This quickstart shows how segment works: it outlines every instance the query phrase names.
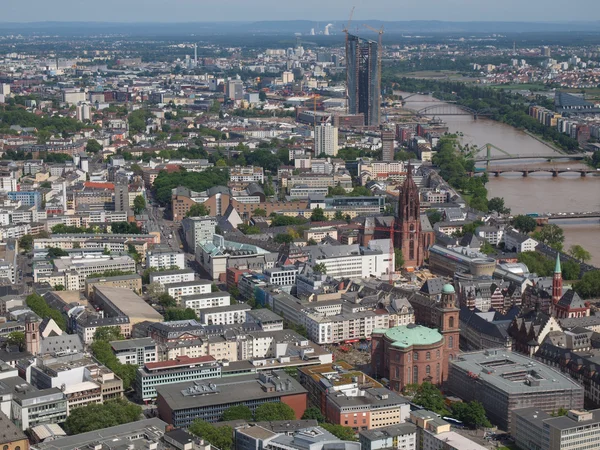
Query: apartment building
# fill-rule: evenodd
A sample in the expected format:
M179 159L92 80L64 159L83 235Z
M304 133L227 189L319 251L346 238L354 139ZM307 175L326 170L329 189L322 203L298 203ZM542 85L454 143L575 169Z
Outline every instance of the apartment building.
M231 303L231 298L229 293L225 292L211 292L204 294L198 294L186 296L180 299L181 307L193 309L197 315L201 314L203 310L209 308L228 307Z
M262 167L250 166L235 166L230 168L230 182L236 184L244 184L257 183L264 184L264 170Z
M128 289L138 293L142 293L142 279L140 275L136 274L129 275L126 275L110 277L94 278L85 278L85 292L87 298L91 298L95 286L107 286Z
M162 270L163 269L172 269L176 268L181 269L185 268L185 255L184 253L164 248L156 248L146 252L146 267Z
M208 280L194 280L192 281L188 281L176 283L172 283L164 284L164 288L165 292L179 302L182 297L201 294L207 294L211 293L212 287L212 282Z
M411 423L405 423L397 425L392 425L370 430L364 430L359 432L359 440L362 450L381 450L385 449L400 450L419 450L417 435L417 427Z
M150 283L158 283L162 285L176 283L189 282L194 281L195 277L195 272L191 269L181 269L179 270L170 270L155 272L151 272L149 275L149 279Z
M158 361L158 353L156 343L150 338L141 338L137 339L133 339L114 341L110 342L113 352L119 361L123 364L141 365Z
M237 304L233 305L230 305L212 308L201 309L199 314L200 318L200 322L204 325L231 325L245 323L246 321L246 315L252 308L245 304Z
M206 216L204 217L195 217L183 218L182 223L183 231L188 249L193 252L200 245L206 242L212 242L215 232L218 218L210 216Z

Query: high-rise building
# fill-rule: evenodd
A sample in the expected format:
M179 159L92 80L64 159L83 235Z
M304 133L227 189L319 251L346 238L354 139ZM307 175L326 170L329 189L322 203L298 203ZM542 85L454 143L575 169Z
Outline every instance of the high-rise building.
M129 200L128 183L116 183L114 187L114 195L115 211L120 212L129 212Z
M421 225L420 210L419 190L412 176L412 167L409 163L407 167L407 175L400 191L399 201L395 223L394 242L394 247L401 250L404 260L404 267L419 267L423 265L424 259L424 248Z
M379 43L361 38L349 34L347 39L346 54L348 100L349 114L364 113L365 125L370 126L378 126L380 122L380 105L381 101L380 82L381 69L379 55Z
M322 125L317 125L314 132L315 152L316 156L323 154L330 156L336 156L338 152L338 128L333 126L330 124L326 124Z
M381 134L382 146L382 161L394 161L394 151L395 131L386 130L384 129Z
M244 99L244 90L243 81L235 79L228 81L227 86L227 96L229 100L236 101Z

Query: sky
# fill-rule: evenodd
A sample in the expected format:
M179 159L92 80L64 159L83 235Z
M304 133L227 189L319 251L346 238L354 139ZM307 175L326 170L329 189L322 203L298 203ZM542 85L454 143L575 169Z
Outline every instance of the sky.
M420 0L416 1L388 0L168 0L102 0L98 1L82 0L2 0L3 5L0 22L76 21L119 22L187 22L281 20L304 19L319 21L344 20L349 16L352 5L356 6L355 15L356 20L437 20L460 21L525 21L529 22L584 21L600 20L599 0L572 0L568 2L561 0Z

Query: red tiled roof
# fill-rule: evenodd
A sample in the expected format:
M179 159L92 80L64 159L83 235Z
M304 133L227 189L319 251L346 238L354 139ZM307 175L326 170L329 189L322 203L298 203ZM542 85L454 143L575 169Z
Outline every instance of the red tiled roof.
M94 188L103 189L114 189L114 183L94 182L84 182L84 187Z

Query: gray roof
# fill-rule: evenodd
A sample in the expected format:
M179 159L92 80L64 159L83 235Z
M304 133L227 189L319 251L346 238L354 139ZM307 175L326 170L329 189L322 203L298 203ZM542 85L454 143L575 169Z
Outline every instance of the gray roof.
M256 320L262 322L272 322L283 321L283 318L269 309L263 308L263 309L247 311L247 315L251 316Z
M112 348L116 351L123 351L136 348L156 345L153 339L149 338L143 338L123 340L111 341L110 344Z
M456 359L450 362L452 371L457 369L467 373L477 374L482 383L492 386L496 389L509 395L559 391L564 390L582 390L583 388L574 381L557 371L533 359L514 352L507 351L503 349L491 350L462 354ZM528 374L515 382L508 375L518 371ZM530 384L526 382L526 378L537 381Z
M65 334L57 336L50 336L42 340L41 345L41 353L43 354L47 353L76 352L83 352L83 346L80 337L76 334L71 335Z
M228 378L199 381L156 386L157 393L173 411L191 408L200 408L220 404L239 403L256 399L276 398L286 395L307 393L306 389L299 384L296 380L283 372L276 372L277 380L285 383L289 382L291 390L266 392L263 389L263 384L259 379L259 375L244 375ZM215 386L217 392L200 395L184 395L183 391L193 386L209 385L209 382Z
M411 423L404 423L402 424L394 425L368 430L360 431L360 436L365 438L370 441L374 441L390 437L394 437L412 434L415 434L417 431L417 426Z

